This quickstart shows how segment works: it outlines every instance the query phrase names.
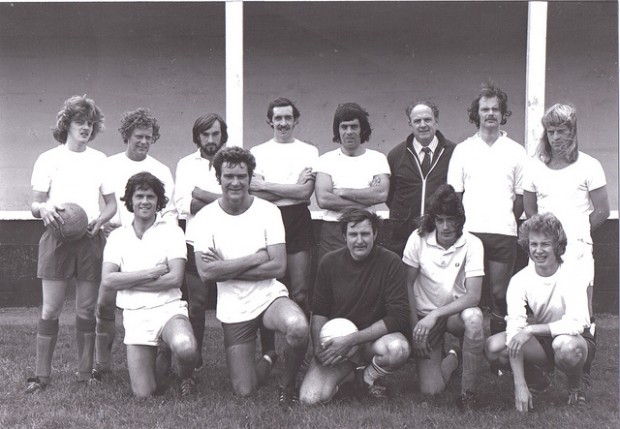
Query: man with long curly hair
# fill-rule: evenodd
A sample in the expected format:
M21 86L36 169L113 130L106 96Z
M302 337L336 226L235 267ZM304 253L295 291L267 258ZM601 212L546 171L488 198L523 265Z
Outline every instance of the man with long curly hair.
M108 182L103 168L106 158L104 154L89 147L89 143L103 130L104 116L93 100L84 95L68 98L58 115L56 126L53 130L53 136L60 144L40 155L35 163L32 175L32 202L31 210L34 217L42 220L47 229L40 239L37 276L42 279L43 303L37 329L36 375L28 380L27 393L37 393L45 389L50 382L52 360L59 329L58 319L62 310L67 286L76 280L76 318L75 322L78 354L78 367L77 378L80 383L90 381L95 341L95 305L101 277L101 266L105 237L101 227L116 213L116 201L112 185ZM88 217L88 228L84 237L74 241L64 242L52 232L61 224L60 203L75 202L84 209ZM104 202L103 210L99 206L100 196Z

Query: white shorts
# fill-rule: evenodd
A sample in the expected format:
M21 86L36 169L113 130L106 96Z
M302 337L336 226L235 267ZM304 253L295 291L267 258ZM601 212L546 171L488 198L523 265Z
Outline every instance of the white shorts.
M176 300L157 307L131 310L126 308L123 312L123 324L125 331L124 344L129 345L138 345L157 346L160 344L162 332L167 322L176 317L183 317L188 318L187 301Z

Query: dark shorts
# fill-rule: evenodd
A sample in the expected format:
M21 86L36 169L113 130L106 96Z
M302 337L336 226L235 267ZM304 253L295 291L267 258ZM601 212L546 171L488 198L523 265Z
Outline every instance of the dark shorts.
M91 238L86 235L80 240L65 242L59 240L47 229L41 237L39 244L37 276L42 279L51 280L68 280L74 278L78 280L100 282L103 256L103 251L106 241L103 230Z
M187 260L185 266L185 271L193 274L198 275L197 267L196 262L195 256L195 252L194 248L192 244L186 243L187 249Z
M224 338L224 344L226 349L232 346L246 343L256 341L257 337L257 332L260 327L263 326L263 313L254 319L247 321L236 323L222 323Z
M580 335L585 339L587 346L588 353L586 361L584 364L584 367L589 366L594 358L596 350L596 343L595 338L590 332L589 327ZM554 338L549 336L535 336L545 353L550 362L555 362L554 352L552 344Z
M486 260L512 264L516 260L517 248L517 237L508 235L488 233L471 232L481 240L484 248L484 255Z
M312 221L311 215L306 203L299 204L279 207L285 229L286 247L287 253L292 254L307 250L311 250L314 244Z
M447 331L447 325L448 317L440 317L430 331L427 338L427 342L429 346L432 350L436 350L443 347L444 339L444 335ZM423 316L419 316L419 321L423 319Z

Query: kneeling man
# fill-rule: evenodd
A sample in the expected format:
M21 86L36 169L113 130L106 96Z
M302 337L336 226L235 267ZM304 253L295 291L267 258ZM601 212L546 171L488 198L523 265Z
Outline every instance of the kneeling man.
M196 261L199 275L203 281L217 281L218 295L216 316L222 322L228 369L234 392L241 396L249 396L269 372L263 370L266 359L270 365L275 357L266 355L255 365L257 330L262 327L279 332L285 337L284 354L285 366L280 380L279 405L289 406L298 399L295 389L296 376L303 360L308 340L308 322L302 309L289 297L286 287L275 279L284 276L286 268L285 232L280 212L276 206L249 193L251 180L256 164L254 156L248 151L238 147L222 148L214 157L213 166L222 190L222 196L197 213L188 231L189 238L194 241Z
M374 384L376 380L400 368L410 355L410 348L406 338L410 335L405 270L397 254L375 244L380 220L377 215L364 209L353 208L345 211L339 221L347 247L327 253L320 262L312 307L311 332L314 352L314 356L301 386L300 401L310 404L325 403L331 400L341 384L354 378L355 368L363 369L363 383L360 383L368 396L379 399L387 398L385 386ZM332 318L345 318L353 322L360 331L345 336L334 338L321 344L320 333L324 324ZM357 352L351 352L357 345Z
M482 312L478 307L480 299L484 273L483 246L478 237L462 231L465 220L464 207L451 185L441 185L433 195L420 228L412 233L405 247L403 261L408 266L407 279L413 340L413 352L416 358L421 393L432 394L442 392L458 366L461 353L459 349L453 349L442 359L444 335L447 331L462 340L462 373L461 394L457 401L458 408L463 410L475 407L476 379L483 356L484 341Z
M582 385L583 367L593 359L596 348L594 338L590 331L590 319L587 292L590 280L582 271L563 263L562 258L566 248L567 238L560 222L553 214L535 214L520 227L518 242L528 252L531 263L511 278L507 295L508 310L506 331L488 338L485 352L490 362L512 368L515 390L515 408L521 412L526 412L533 408L533 397L542 392L551 382L547 371L557 367L566 374L568 383L568 405L585 405L586 401ZM528 319L526 304L534 314Z
M186 249L183 231L177 226L163 220L158 214L167 204L164 184L157 178L146 171L130 176L122 200L129 212L134 214L134 221L111 232L105 248L102 271L102 288L117 291L117 305L123 309L123 322L125 330L124 342L127 346L127 359L132 392L139 397L148 397L162 387L165 373L170 364L170 351L176 363L180 382L181 397L193 393L194 383L192 376L197 353L197 345L189 322L186 302L181 300L180 287L182 283L186 258Z

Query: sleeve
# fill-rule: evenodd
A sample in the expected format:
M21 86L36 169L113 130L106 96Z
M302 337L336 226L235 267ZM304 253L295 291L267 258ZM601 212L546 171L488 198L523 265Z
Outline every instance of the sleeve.
M376 166L376 170L375 175L382 174L386 174L390 175L391 173L390 167L387 158L383 153L379 152L377 152L376 160L375 162Z
M589 280L581 273L575 270L562 276L562 296L565 308L565 313L560 320L549 323L549 327L552 337L563 334L570 335L574 335L581 334L585 327L589 326L590 322L590 317L588 305L587 289L589 285Z
M604 171L600 162L594 158L591 158L592 160L591 166L588 167L586 171L588 172L587 187L589 191L592 191L600 188L606 185L606 180Z
M467 236L467 241L468 245L465 262L465 278L484 276L484 248L482 242L476 236L469 234Z
M107 239L103 254L103 262L107 262L112 263L120 267L122 262L122 247L121 239L122 229L119 229L112 231Z
M187 260L187 248L183 231L181 228L175 225L170 225L169 241L167 244L167 256L168 260L177 259L182 259Z
M407 265L416 268L420 268L420 261L421 239L417 231L414 231L408 239L403 252L403 256L402 261Z
M210 246L213 246L214 236L214 231L211 230L211 226L214 222L210 222L206 219L205 210L199 211L189 224L186 231L186 240L194 242L194 250L197 251L203 252L207 251Z
M311 308L312 314L322 316L329 318L331 317L331 288L332 280L329 274L329 264L331 260L326 260L324 257L319 264Z
M534 182L534 178L536 174L536 164L537 160L534 158L530 158L528 157L525 163L523 170L522 186L522 190L525 191L536 193L536 187Z
M173 196L175 206L179 213L186 216L190 214L190 209L192 197L192 192L194 188L191 178L191 173L188 167L182 158L177 164L176 169L176 181Z
M285 231L280 210L273 204L266 202L267 206L263 218L265 221L265 241L266 245L285 244Z
M263 177L265 177L265 172L263 167L264 163L261 162L261 150L257 148L259 146L255 146L249 149L252 154L255 158L256 162L256 167L254 171L254 173L259 175Z
M507 302L507 315L505 319L507 323L506 332L506 345L508 345L514 336L520 331L527 326L527 317L526 308L527 300L525 292L525 284L528 279L522 279L523 275L519 275L523 271L512 277L507 290L506 300Z
M408 333L410 329L409 308L406 281L406 273L404 267L397 257L391 258L390 256L390 260L386 265L386 276L382 281L384 282L385 298L385 303L387 315L383 319L389 333L396 332L400 332L404 334L409 338Z
M457 144L450 159L448 171L447 176L447 183L454 187L456 192L460 193L464 192L464 187L463 170L461 150L461 144Z
M116 172L116 169L111 164L108 157L101 153L102 159L100 163L100 172L99 172L101 179L100 191L102 195L107 195L115 193L113 176ZM121 195L116 196L117 201L119 200ZM118 216L118 209L116 215L114 216Z
M165 190L165 196L168 198L168 202L162 211L162 218L168 221L176 222L178 217L178 213L176 209L173 197L174 193L174 180L170 170L167 166L163 166L162 175L162 181L164 182Z
M330 153L332 152L328 152L318 157L314 164L314 171L319 172L327 174L331 176L329 157L330 159Z
M43 192L47 193L49 191L51 183L50 169L48 167L48 162L46 162L46 158L45 154L41 154L37 159L34 165L32 174L31 179L31 185L33 190L39 192Z
M523 171L527 161L527 157L524 147L518 144L518 154L514 172L514 190L515 194L519 195L523 195Z

